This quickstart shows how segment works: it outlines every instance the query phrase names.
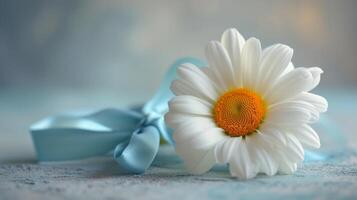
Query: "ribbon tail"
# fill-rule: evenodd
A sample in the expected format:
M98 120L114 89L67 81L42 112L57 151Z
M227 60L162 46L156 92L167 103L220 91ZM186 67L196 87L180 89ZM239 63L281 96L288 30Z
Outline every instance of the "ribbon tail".
M139 129L132 134L132 136L128 142L126 141L118 144L114 151L114 158L117 162L119 164L119 168L125 172L130 173L135 173L139 174L144 173L146 169L150 166L154 159L157 153L159 148L160 138L160 134L157 128L153 126L149 125L141 129Z
M33 125L30 130L37 155L38 161L58 161L80 159L96 156L103 155L112 151L118 143L129 140L130 136L140 120L142 118L140 114L125 110L109 109L106 109L83 114L74 113L56 116L47 118Z

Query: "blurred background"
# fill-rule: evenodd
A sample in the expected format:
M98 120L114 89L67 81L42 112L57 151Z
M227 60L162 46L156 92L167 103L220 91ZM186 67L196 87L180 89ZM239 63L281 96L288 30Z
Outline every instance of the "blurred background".
M353 127L355 119L338 112L343 107L345 112L356 113L356 100L357 70L356 62L357 54L357 1L351 0L332 1L306 0L249 0L221 1L217 0L173 1L160 0L148 1L115 0L107 1L83 0L28 0L0 0L0 159L30 158L34 156L27 128L34 122L46 116L69 110L106 107L122 107L129 104L144 102L152 96L159 84L167 68L174 60L183 56L192 56L204 59L204 47L209 40L218 39L226 28L235 27L247 38L254 36L260 39L264 47L279 42L291 46L294 50L293 63L297 66L319 66L325 71L317 93L327 96L330 102L330 113L346 127Z

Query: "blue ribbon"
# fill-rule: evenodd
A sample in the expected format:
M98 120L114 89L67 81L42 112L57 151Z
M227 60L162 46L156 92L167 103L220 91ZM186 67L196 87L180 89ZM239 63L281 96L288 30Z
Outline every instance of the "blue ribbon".
M72 113L64 114L47 118L40 121L31 126L30 130L37 155L39 161L59 161L81 159L104 155L111 152L115 161L118 163L120 171L130 173L143 173L152 163L158 151L160 143L160 136L169 143L173 144L171 132L165 125L163 116L168 110L168 102L173 95L169 88L171 83L176 77L176 71L177 67L184 63L191 63L201 67L205 64L199 60L194 58L183 58L176 61L169 69L164 78L156 94L140 110L130 109L114 109L110 108L86 113Z

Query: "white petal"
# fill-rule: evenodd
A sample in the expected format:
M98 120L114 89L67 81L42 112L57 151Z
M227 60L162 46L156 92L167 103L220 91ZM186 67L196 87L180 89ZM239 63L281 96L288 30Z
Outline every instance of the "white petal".
M225 87L227 86L220 84L220 80L215 76L215 73L211 68L207 67L203 67L201 68L200 68L203 73L205 73L206 76L214 83L215 83L216 86L219 93L219 95L221 95L226 92L226 88Z
M284 125L301 124L308 123L311 119L311 115L309 111L305 108L301 106L296 106L295 103L287 102L285 102L268 109L264 122L263 123L279 125Z
M287 128L289 132L295 136L303 145L314 148L320 148L320 140L318 135L310 126L305 124L305 125L289 127Z
M280 162L279 171L282 174L293 174L297 169L297 164L293 162L288 162L287 160L283 160Z
M264 51L259 66L259 70L258 75L255 80L256 84L257 91L264 92L269 85L269 84L273 84L274 80L275 82L285 70L290 62L293 54L293 50L289 47L285 45L281 44L276 44L269 48L267 49L269 50Z
M193 89L193 91L198 91L208 97L209 99L214 100L218 97L217 89L214 83L207 77L205 73L202 72L199 68L192 64L187 63L183 65L178 68L177 73L181 78L182 81L186 83L189 87Z
M314 94L306 92L303 92L295 97L294 100L298 100L305 101L311 104L320 112L326 112L328 107L328 103L326 99L324 97Z
M227 52L231 60L234 76L235 74L235 79L237 86L240 85L242 70L241 64L241 59L240 57L242 49L245 43L245 41L243 37L236 29L232 28L231 29L227 29L223 34L221 40L222 45L223 45Z
M213 150L212 148L208 149L194 149L190 146L182 145L179 143L177 144L176 145L176 152L182 157L189 172L195 174L201 174L206 172L215 164L214 153L213 155Z
M217 90L218 88L216 84L211 78L212 77L207 76L207 74L203 72L203 69L208 67L200 68L196 66L191 63L184 63L186 64L182 64L177 70L177 74L181 77L186 80L186 77L190 83L193 80L198 81L203 83L201 84L210 85L213 92L217 93Z
M225 90L229 88L234 87L235 83L233 69L231 61L228 54L226 50L222 45L222 44L216 41L211 41L207 46L205 51L209 66L212 70L219 81L221 85L225 86Z
M313 82L309 89L307 90L309 91L313 89L319 84L321 75L323 72L323 70L321 68L317 67L310 67L312 68L307 68L310 72L311 73L313 78Z
M216 124L212 121L214 120L210 117L202 116L198 116L181 113L179 113L170 111L166 114L165 115L165 121L171 128L175 129L182 125L187 125L190 121L192 122L196 122L200 120L204 120L201 122L204 123L211 125L212 124Z
M197 85L187 82L181 79L175 79L171 84L170 88L173 93L178 96L181 95L188 95L197 97L203 99L212 103L216 101L217 96L216 95L218 94L210 93L209 93L205 86L199 84Z
M217 163L219 163L223 164L228 163L230 159L233 154L234 147L239 145L241 141L241 137L229 137L227 138L216 145L214 149L215 158Z
M248 179L252 178L256 175L254 166L250 159L249 152L245 140L242 140L239 146L236 145L234 150L233 153L234 154L231 158L229 162L229 167L231 175L239 178L240 179Z
M262 164L261 167L260 171L265 173L266 175L271 176L275 175L276 174L278 169L278 165L275 160L271 157L271 155L264 150L258 150L259 154L260 155Z
M313 83L313 78L310 72L307 70L303 68L297 68L283 76L278 82L276 82L274 86L264 94L264 99L270 104L271 104L283 101L290 98L294 97L302 92L303 92L310 88Z
M171 114L167 114L167 116L166 123L175 130L173 136L175 141L178 142L192 139L193 138L198 134L208 130L211 129L216 128L216 124L215 123L211 118L201 117L182 117L182 115L175 115ZM182 119L175 120L173 122L172 118L176 119L177 117Z
M319 112L316 108L316 107L309 103L304 101L288 100L290 101L287 101L271 105L268 108L268 112L270 112L276 109L279 110L279 109L302 110L309 112L310 116L309 123L313 123L319 120Z
M285 148L286 155L299 162L300 160L301 162L304 158L304 150L301 144L298 139L294 136L290 134L287 134L288 141L287 146L286 150Z
M249 38L243 48L241 58L242 75L243 85L245 88L254 89L254 83L255 77L258 71L258 65L260 61L261 55L262 54L261 45L259 40L255 38Z
M202 92L199 92L199 95L195 94L196 91L189 85L183 81L178 79L175 80L174 79L170 86L171 91L177 96L182 95L189 95L198 97L203 98L210 99L203 95L202 96Z
M281 75L282 76L295 69L295 68L292 62L290 62L287 67L283 72Z
M288 145L287 144L287 140L285 135L286 134L282 132L281 128L278 128L278 127L271 124L263 123L262 123L259 128L259 130L256 134L261 136L262 138L273 146L277 148Z
M279 167L278 169L279 173L284 174L291 174L296 171L297 167L297 163L300 163L302 160L298 157L297 157L295 153L291 153L292 151L287 147L286 147L283 149L275 152L276 156L277 159L279 163Z
M227 29L222 35L221 42L225 48L226 48L229 53L229 55L233 55L236 53L241 51L245 43L245 41L244 37L240 34L238 30L234 28L229 28L231 29Z
M228 136L225 135L224 131L220 128L211 128L193 135L193 137L189 139L185 140L178 140L176 136L182 132L179 132L175 131L173 135L176 142L181 144L182 145L190 146L192 149L192 147L196 149L205 149L210 148L220 142L226 139Z
M263 139L263 134L255 134L247 138L247 142L250 148L250 151L253 152L251 155L252 158L255 158L255 165L259 166L260 170L259 171L263 172L268 175L270 176L275 175L278 169L278 164L275 160L274 157L275 151L266 141L264 137Z
M184 95L180 95L182 96L177 96L170 100L168 104L169 104L169 110L173 112L184 113L193 115L197 115L212 116L212 109L213 105L210 103L202 99L192 96Z

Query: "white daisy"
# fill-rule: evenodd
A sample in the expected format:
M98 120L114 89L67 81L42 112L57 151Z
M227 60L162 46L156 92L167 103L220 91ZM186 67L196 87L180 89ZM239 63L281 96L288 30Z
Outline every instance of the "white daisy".
M169 102L169 111L165 117L167 124L174 129L173 137L176 143L176 151L183 158L190 173L199 174L206 172L216 163L224 164L228 163L231 175L243 179L248 179L254 177L259 173L264 173L270 176L279 173L289 174L295 171L304 158L304 150L302 145L315 148L321 147L319 137L309 124L316 122L319 118L319 113L327 111L327 101L322 97L309 92L318 85L322 71L319 67L305 68L295 68L291 62L293 51L290 47L282 44L273 45L263 50L259 40L255 38L245 40L236 29L228 29L223 33L221 41L211 41L207 46L205 51L209 66L201 68L191 64L185 64L178 69L179 79L173 81L171 89L176 96Z

